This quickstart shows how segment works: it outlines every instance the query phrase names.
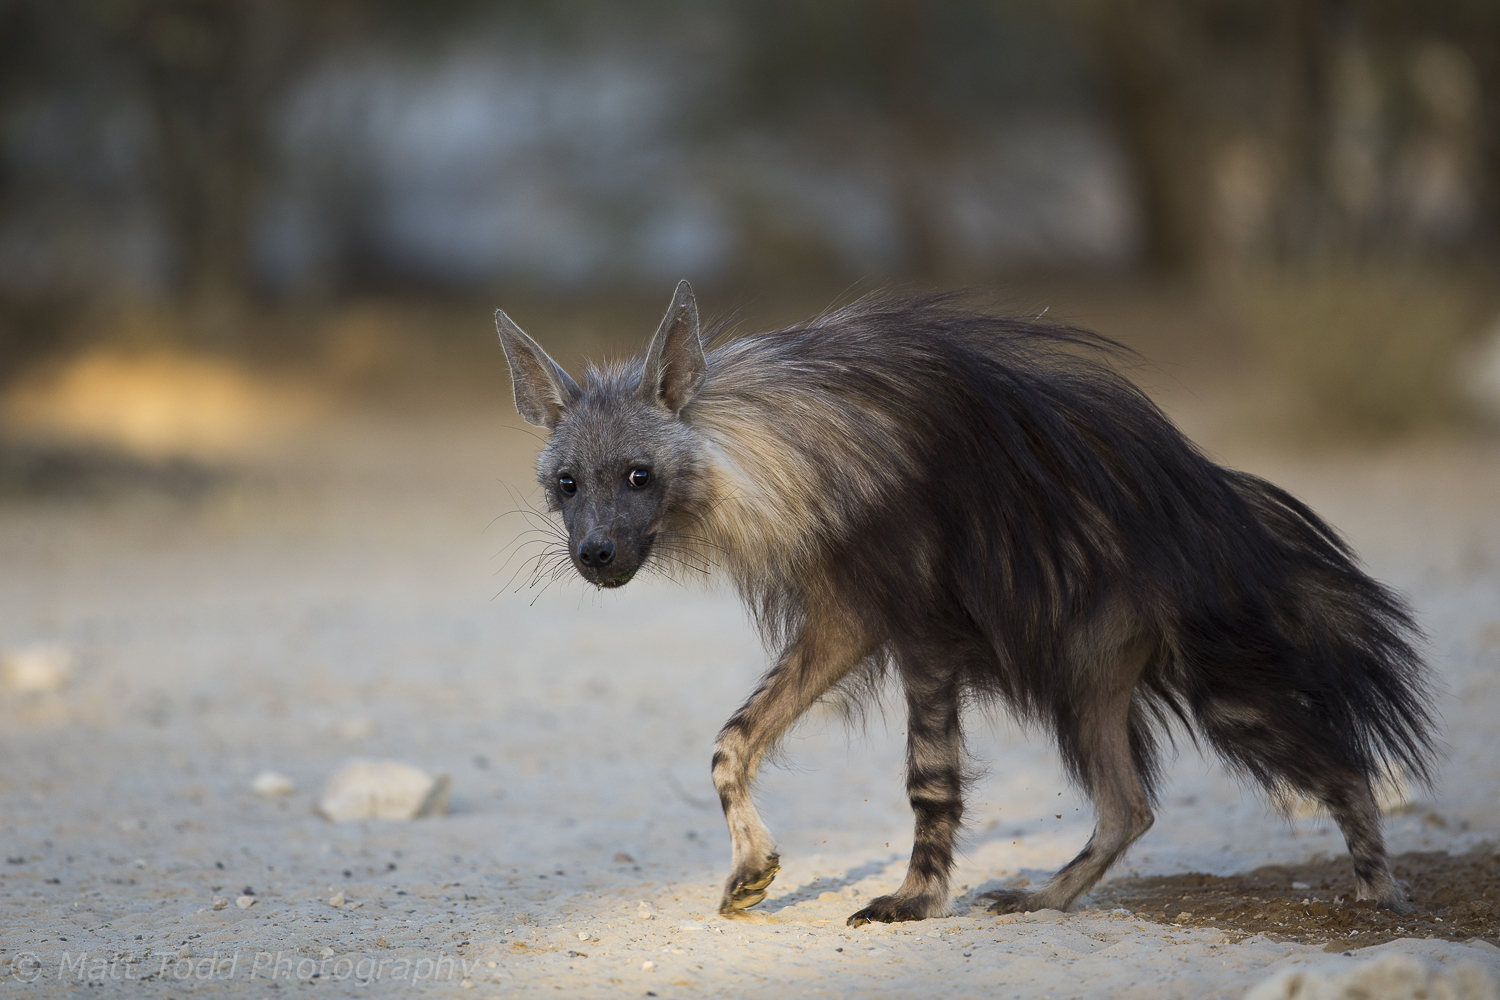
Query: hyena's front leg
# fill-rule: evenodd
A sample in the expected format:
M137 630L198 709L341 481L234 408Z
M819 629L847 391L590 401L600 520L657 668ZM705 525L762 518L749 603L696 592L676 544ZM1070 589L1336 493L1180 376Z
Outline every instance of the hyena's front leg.
M750 698L727 722L718 738L711 768L732 839L733 865L720 906L720 912L728 914L759 904L780 867L774 840L757 813L750 794L760 762L785 732L812 704L871 651L870 645L839 629L818 627L811 621Z
M906 878L895 894L876 898L848 918L848 926L857 927L873 921L886 922L909 921L944 915L949 909L949 881L954 844L960 828L963 810L961 760L963 747L958 690L954 677L904 677L908 709L907 788L915 819L914 843Z

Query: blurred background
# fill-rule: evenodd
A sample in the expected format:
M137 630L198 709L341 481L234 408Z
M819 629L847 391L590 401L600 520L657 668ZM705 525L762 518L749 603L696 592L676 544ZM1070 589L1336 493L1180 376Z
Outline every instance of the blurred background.
M788 321L875 287L975 286L1001 307L1090 325L1141 349L1154 365L1143 379L1192 431L1303 444L1484 432L1500 412L1500 5L1484 0L692 0L0 0L0 434L4 489L24 492L96 473L171 471L178 481L349 407L508 405L508 384L488 314L500 304L565 360L635 347L650 332L677 278L691 278L708 313L753 326Z

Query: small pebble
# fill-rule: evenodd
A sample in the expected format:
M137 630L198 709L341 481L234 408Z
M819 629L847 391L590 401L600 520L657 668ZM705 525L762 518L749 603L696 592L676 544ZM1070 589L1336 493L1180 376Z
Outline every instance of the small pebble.
M321 957L325 958L334 956L335 952L334 949L329 946L325 946L321 952Z
M224 897L215 895L212 900L212 909L216 911L225 909L228 905L228 900Z
M190 950L185 944L177 951L177 958L187 958L191 956Z
M616 852L613 857L613 861L616 863L625 864L633 863L634 861L633 857L629 854L624 852Z
M646 920L650 920L654 918L654 911L650 904L643 900L639 902L636 915L639 919Z
M328 900L329 906L336 908L340 908L344 906L346 902L346 897L344 891L339 891Z
M654 971L656 967L654 961L650 960L644 960L641 967L643 972L650 972Z
M580 931L577 934L577 938L581 941L587 941L589 938L588 932Z
M289 795L296 791L296 787L293 781L283 774L270 770L266 770L257 775L251 783L252 790L255 794L266 797L273 797Z
M249 895L240 895L235 901L236 906L242 909L247 909L256 904L256 897Z
M383 948L388 948L392 946L390 942L385 936L378 936L375 942L378 947Z

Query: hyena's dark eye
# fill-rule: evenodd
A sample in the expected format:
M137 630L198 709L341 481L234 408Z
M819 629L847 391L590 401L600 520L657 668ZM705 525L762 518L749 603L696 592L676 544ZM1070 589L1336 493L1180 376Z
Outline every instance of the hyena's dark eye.
M627 477L627 482L630 487L637 489L643 488L650 482L650 470L643 468L637 468L630 471Z
M573 496L577 491L577 486L573 478L568 475L560 475L557 480L559 491L566 496Z

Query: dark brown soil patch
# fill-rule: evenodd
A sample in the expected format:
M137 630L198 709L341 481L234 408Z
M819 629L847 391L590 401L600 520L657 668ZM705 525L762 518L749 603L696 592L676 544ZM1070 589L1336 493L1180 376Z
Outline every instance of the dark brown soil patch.
M1401 938L1440 938L1464 942L1475 937L1500 946L1500 856L1492 845L1485 845L1457 857L1444 852L1410 853L1391 858L1393 871L1408 887L1416 910L1404 916L1376 908L1371 901L1354 901L1354 882L1348 856L1291 866L1269 866L1227 877L1196 873L1175 876L1118 880L1098 889L1091 904L1103 908L1123 907L1142 919L1188 927L1210 927L1244 935L1263 934L1274 939L1324 944L1327 951L1347 951Z

